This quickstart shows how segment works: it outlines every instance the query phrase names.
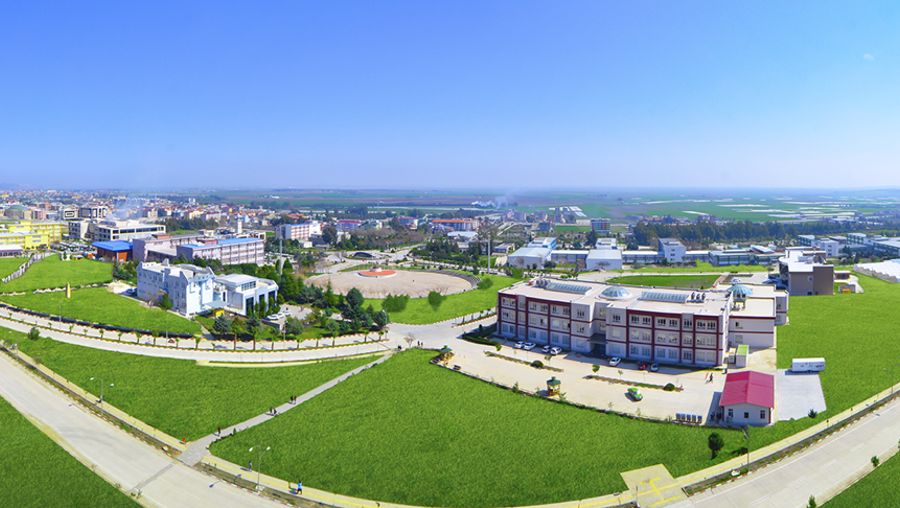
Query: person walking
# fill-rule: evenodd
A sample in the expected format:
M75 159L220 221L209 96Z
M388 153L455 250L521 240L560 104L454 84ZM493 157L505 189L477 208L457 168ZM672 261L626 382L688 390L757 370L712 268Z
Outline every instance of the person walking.
M302 481L298 480L297 485L297 489L296 489L298 494L302 494L303 492L303 490Z

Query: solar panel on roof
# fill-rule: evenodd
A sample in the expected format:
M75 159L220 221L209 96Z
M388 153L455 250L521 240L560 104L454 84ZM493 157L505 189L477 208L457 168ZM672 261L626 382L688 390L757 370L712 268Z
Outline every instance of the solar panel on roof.
M676 293L653 291L646 291L641 293L640 300L674 303L684 303L687 301L688 295L683 293Z

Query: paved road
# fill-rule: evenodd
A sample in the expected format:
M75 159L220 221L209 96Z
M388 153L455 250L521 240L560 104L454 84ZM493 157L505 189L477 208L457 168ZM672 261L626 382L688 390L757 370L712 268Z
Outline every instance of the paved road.
M835 495L872 469L870 458L877 455L884 460L897 451L900 434L900 399L895 401L861 420L850 427L794 456L773 464L744 478L692 497L674 506L682 507L712 508L805 507L810 495L814 496L820 505Z
M5 355L0 354L0 395L7 400L19 411L45 424L65 446L84 462L95 464L99 474L129 491L141 491L141 503L149 506L222 508L229 507L273 507L281 505L201 473L167 456L123 431L91 414L56 390L49 387L17 365Z

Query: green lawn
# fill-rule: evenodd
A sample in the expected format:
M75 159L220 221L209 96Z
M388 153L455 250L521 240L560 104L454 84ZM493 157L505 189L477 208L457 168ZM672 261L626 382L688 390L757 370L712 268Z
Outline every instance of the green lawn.
M448 296L436 310L429 305L427 298L416 298L410 299L405 309L400 312L390 313L390 318L392 322L412 324L429 324L478 312L497 306L497 292L501 289L509 286L519 280L512 277L493 275L482 275L479 277L493 280L493 284L489 288L483 289L476 288L466 292ZM381 309L382 299L367 299L365 305L372 304L376 310Z
M0 284L0 292L32 291L36 289L62 287L69 283L72 287L90 284L112 282L112 265L104 262L84 259L65 261L54 255L40 261L31 266L22 277L16 279L7 284Z
M148 308L139 301L112 293L104 287L73 290L71 299L65 298L65 292L39 293L30 293L22 295L0 295L0 300L9 304L41 312L99 323L149 330L162 334L166 332L177 333L196 334L200 332L200 326L195 322L172 313L156 308Z
M708 262L698 261L695 266L686 266L682 267L663 265L647 265L631 270L623 270L624 273L633 272L666 273L692 273L699 272L722 273L755 272L763 272L768 270L768 265L745 265L723 266L714 266Z
M646 286L666 287L692 289L709 289L718 278L718 275L631 275L615 277L608 280L610 283Z
M249 447L264 445L273 447L262 467L267 474L340 493L384 501L427 506L477 507L510 506L556 502L615 492L626 488L618 472L664 462L676 476L714 464L706 445L709 429L659 423L650 423L568 406L513 393L427 363L434 352L414 350L401 354L311 400L289 414L214 444L212 452L237 464L247 464ZM799 421L751 431L754 449L795 432L808 423ZM727 444L718 460L729 458L744 442L739 431L720 430Z
M827 364L825 371L820 374L829 415L841 411L900 380L900 342L897 335L897 313L900 308L900 285L857 274L865 292L860 294L823 296L799 296L790 298L788 315L790 324L778 328L778 368L788 368L795 357L825 357Z
M28 259L24 257L2 257L0 260L0 279L12 273Z
M0 398L0 427L4 432L3 445L0 449L0 465L4 473L0 476L0 505L19 508L52 506L59 507L101 506L105 507L138 506L130 498L96 475L48 437L14 409L6 400Z
M115 387L104 389L105 399L131 415L177 438L195 439L215 431L218 425L222 427L248 419L288 400L289 396L301 394L356 367L372 361L372 357L327 361L307 365L264 368L236 368L201 366L192 361L150 357L119 353L66 344L44 338L36 341L29 341L24 334L0 327L0 338L17 342L22 350L77 385L95 394L99 393L99 381L90 381L91 376Z
M895 507L900 505L900 498L898 498L898 487L897 483L900 478L900 455L896 454L873 470L870 473L823 505L828 508L887 507Z

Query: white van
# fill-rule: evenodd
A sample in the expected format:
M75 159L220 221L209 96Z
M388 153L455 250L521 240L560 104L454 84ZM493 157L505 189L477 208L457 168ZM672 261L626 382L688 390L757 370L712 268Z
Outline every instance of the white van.
M825 368L825 358L796 358L792 360L791 372L822 372Z

